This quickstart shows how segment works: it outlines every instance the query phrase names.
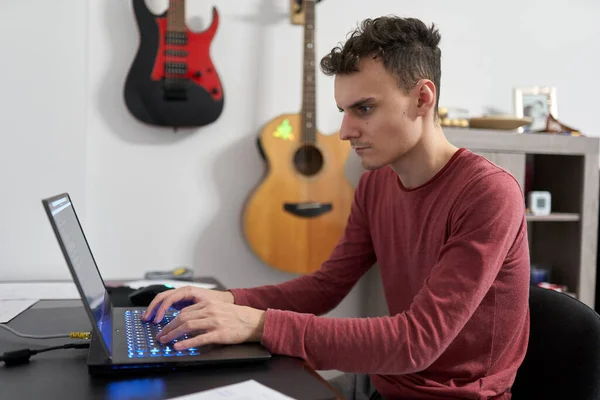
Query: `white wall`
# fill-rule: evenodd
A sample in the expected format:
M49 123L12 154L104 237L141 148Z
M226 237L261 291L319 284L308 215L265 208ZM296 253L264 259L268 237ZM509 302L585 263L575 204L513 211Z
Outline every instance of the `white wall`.
M241 234L240 218L245 197L260 178L264 167L255 149L255 138L266 121L284 112L298 112L301 104L301 58L302 28L289 23L288 0L232 0L188 1L188 22L192 28L204 29L210 21L212 4L218 7L222 21L212 46L211 56L222 79L226 96L224 112L216 123L200 129L177 131L145 126L127 113L122 96L124 81L139 41L130 2L121 0L48 2L40 0L26 2L37 10L28 12L20 2L6 3L0 13L2 60L0 72L4 85L0 93L0 124L3 133L0 148L0 180L4 194L0 211L0 279L68 278L68 273L39 201L42 197L63 191L71 192L102 273L108 278L139 277L146 270L192 265L198 275L216 275L229 287L282 282L293 277L263 265L248 249ZM592 135L600 134L600 126L595 117L596 95L600 90L598 48L600 4L597 0L575 0L558 4L532 0L509 0L498 3L463 1L400 2L396 0L325 0L317 6L317 51L320 58L365 17L394 13L422 18L426 23L437 22L442 34L442 66L441 105L468 108L474 115L490 108L512 113L512 90L514 86L551 85L557 86L559 119ZM332 79L318 74L318 126L323 133L335 133L341 119L333 100ZM360 315L364 301L359 291L369 291L372 285L360 285L333 315ZM165 9L167 0L147 0L157 12ZM353 157L348 167L354 182L360 170ZM32 30L22 29L25 20Z
M86 212L86 143L88 136L86 129L86 15L87 5L80 0L63 0L59 2L39 1L33 2L11 1L2 3L0 10L0 272L0 279L32 279L39 276L50 277L65 276L65 265L60 262L58 249L40 200L57 192L70 191L79 200L82 212Z

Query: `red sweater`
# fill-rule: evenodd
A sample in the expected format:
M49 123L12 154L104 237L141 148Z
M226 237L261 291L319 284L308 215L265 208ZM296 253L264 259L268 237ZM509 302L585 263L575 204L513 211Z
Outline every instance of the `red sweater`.
M358 183L352 208L344 234L328 261L316 272L278 285L232 290L236 304L267 310L262 343L273 353L303 358L315 369L371 374L373 384L384 398L439 399L459 398L480 399L509 399L516 372L525 355L529 332L529 258L524 201L520 186L509 173L466 149L460 149L439 173L424 185L410 190L403 187L396 173L389 167L365 172ZM378 261L390 316L366 318L330 318L321 316L336 307L373 263Z

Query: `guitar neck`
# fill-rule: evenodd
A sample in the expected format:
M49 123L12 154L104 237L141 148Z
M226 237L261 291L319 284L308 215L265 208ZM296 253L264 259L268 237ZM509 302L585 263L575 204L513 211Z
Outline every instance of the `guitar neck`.
M166 40L167 44L179 45L183 45L187 44L186 26L185 17L185 0L169 0L169 6L167 16L167 35Z
M315 48L314 44L315 34L315 0L303 0L304 14L305 12L304 33L303 80L302 120L302 129L301 138L304 143L314 144L316 141L316 99Z

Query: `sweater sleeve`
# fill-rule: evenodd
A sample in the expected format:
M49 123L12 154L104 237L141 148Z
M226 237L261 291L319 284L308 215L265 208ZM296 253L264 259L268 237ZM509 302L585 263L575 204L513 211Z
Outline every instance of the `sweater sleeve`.
M356 188L350 214L343 234L328 260L324 262L320 269L311 274L302 276L277 285L267 285L254 288L244 289L239 288L230 290L234 297L235 304L244 305L263 310L268 308L320 315L327 313L336 307L343 299L366 271L376 262L367 220L363 211L364 205L364 188L368 172L362 175Z
M437 261L423 287L416 295L409 309L397 315L373 318L329 318L278 310L267 310L262 343L273 353L303 358L314 368L320 370L336 369L348 372L376 374L405 374L424 370L438 358L465 326L492 285L515 241L519 247L526 239L524 205L520 188L510 175L502 173L484 178L464 192L451 216L449 237L439 254Z

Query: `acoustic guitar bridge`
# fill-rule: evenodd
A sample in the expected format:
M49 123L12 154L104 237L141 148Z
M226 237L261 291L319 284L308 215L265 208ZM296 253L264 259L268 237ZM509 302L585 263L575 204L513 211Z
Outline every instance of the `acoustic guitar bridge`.
M298 217L311 218L317 217L331 211L333 207L331 203L307 202L301 203L284 203L284 210Z

